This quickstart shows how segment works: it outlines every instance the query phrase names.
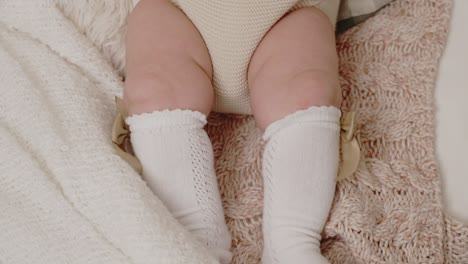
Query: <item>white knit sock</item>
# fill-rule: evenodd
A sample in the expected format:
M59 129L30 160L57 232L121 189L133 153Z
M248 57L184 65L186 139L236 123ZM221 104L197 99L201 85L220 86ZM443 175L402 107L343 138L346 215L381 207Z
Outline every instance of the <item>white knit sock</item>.
M292 114L270 125L265 131L264 138L267 142L265 147L263 160L264 194L264 250L262 260L264 264L318 264L329 262L320 254L320 247L321 233L328 216L335 190L335 184L339 163L339 154L340 110L333 107L313 107Z
M214 169L213 154L212 146L207 134L203 128L206 123L206 116L201 113L187 110L165 110L128 117L126 121L130 125L131 139L135 154L142 164L144 179L155 194L166 206L176 219L212 251L217 256L221 263L230 263L231 258L230 248L231 244L231 237L226 225L217 182Z

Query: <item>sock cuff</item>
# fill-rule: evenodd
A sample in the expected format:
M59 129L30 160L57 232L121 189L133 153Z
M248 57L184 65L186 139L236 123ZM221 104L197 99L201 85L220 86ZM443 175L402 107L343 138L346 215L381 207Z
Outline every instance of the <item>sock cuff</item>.
M264 133L263 138L265 141L269 140L272 136L284 128L289 127L296 124L311 123L329 125L335 125L338 129L340 125L341 110L333 106L313 106L309 108L304 110L300 110L288 115L280 120L274 122L267 127Z
M150 113L146 113L135 115L130 116L125 120L129 127L131 132L135 132L148 129L153 129L180 128L191 129L202 128L206 125L207 121L207 117L202 113L197 111L176 109L177 110L169 110L155 111Z

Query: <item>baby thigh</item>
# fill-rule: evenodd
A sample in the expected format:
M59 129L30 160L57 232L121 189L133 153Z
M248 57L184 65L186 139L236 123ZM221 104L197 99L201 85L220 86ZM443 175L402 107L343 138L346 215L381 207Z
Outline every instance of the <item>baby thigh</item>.
M168 0L141 0L129 16L128 21L128 28L126 44L126 77L124 91L124 99L129 115L168 109L184 109L198 111L207 115L210 111L213 103L212 72L211 61L205 44L198 30L186 16Z
M270 124L281 119L291 113L314 106L334 106L339 108L341 101L341 92L338 77L338 61L335 44L334 28L329 19L322 11L314 7L300 9L289 14L279 21L266 35L257 48L250 62L248 73L248 79L253 113L259 127L264 129Z

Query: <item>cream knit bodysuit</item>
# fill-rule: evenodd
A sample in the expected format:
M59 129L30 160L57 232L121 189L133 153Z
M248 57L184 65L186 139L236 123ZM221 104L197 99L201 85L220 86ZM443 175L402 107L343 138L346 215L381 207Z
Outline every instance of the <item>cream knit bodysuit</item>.
M183 11L199 30L207 46L213 65L213 84L215 91L215 100L213 111L225 113L251 114L247 75L248 66L253 53L260 41L270 28L282 17L289 12L302 7L315 6L324 11L329 17L333 24L335 24L339 6L339 0L173 0L174 4Z

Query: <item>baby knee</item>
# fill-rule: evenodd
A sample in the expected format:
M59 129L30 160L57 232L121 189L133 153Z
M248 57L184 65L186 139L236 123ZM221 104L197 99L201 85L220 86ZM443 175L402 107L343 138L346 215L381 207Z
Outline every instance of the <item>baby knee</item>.
M124 95L124 102L129 115L147 113L169 109L169 110L180 109L198 111L206 115L210 113L214 98L213 91L210 80L203 74L197 74L198 78L194 78L189 82L179 82L180 75L167 73L163 74L154 74L135 74L128 76L125 82Z
M341 90L337 73L330 73L322 71L306 71L294 76L289 80L284 89L286 89L289 96L290 103L301 110L309 108L313 106L334 106L338 108L340 107L342 100Z
M252 108L258 126L262 129L266 129L270 124L287 116L288 115L297 111L307 109L313 106L334 106L338 108L341 106L342 96L337 73L330 73L314 71L304 71L304 72L291 76L273 85L270 84L268 87L256 87L251 90Z

